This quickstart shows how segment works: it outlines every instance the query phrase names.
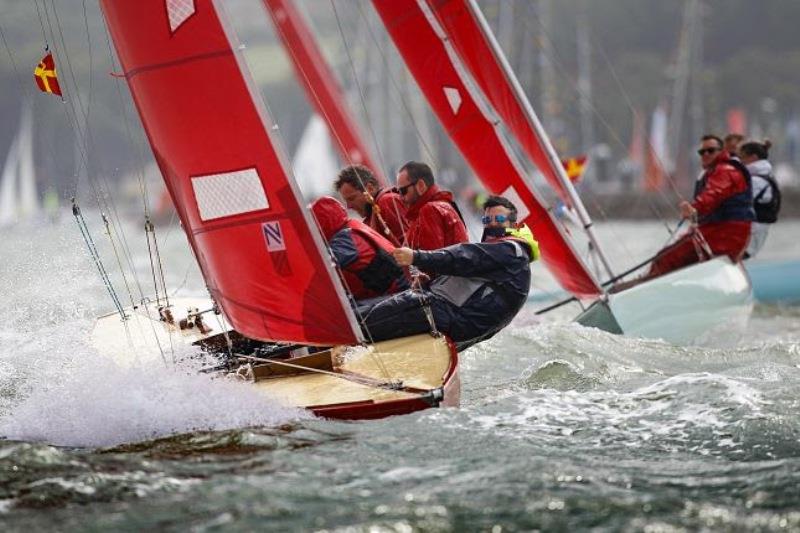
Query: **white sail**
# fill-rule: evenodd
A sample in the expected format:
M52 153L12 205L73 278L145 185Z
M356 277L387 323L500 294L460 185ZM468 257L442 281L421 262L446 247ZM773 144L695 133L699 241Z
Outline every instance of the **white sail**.
M19 182L20 186L18 204L18 213L20 219L30 218L38 213L40 209L36 183L33 148L34 143L32 111L30 105L26 105L23 110L20 134L19 153Z
M32 217L39 212L39 204L36 181L33 151L33 122L30 104L26 104L23 108L19 129L13 140L7 155L0 180L0 225L6 225Z
M6 225L12 223L16 218L17 178L19 163L19 133L13 139L4 164L0 186L0 225Z
M338 171L338 162L333 150L328 129L322 118L314 113L309 120L300 141L292 162L293 172L305 198L310 199L331 193L333 183Z

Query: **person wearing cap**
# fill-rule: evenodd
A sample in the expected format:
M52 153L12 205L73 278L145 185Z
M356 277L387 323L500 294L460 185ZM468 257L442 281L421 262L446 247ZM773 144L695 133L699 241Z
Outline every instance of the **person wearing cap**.
M428 287L403 291L392 296L360 302L357 311L370 337L375 341L434 331L442 332L455 342L459 350L492 337L512 320L527 300L531 280L530 263L539 258L539 247L530 229L516 221L517 208L505 197L491 196L484 205L484 231L481 243L462 243L435 250L414 250L410 248L396 248L392 254L400 266L411 266L437 275Z

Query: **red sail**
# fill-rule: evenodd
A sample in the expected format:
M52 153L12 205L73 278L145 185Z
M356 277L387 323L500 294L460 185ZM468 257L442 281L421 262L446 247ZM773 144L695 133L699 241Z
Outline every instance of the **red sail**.
M516 96L509 80L500 64L500 60L489 45L473 10L475 6L468 0L427 0L437 19L446 30L449 38L473 78L495 110L518 141L526 154L542 173L549 183L567 205L572 203L558 175L559 170L554 165L555 161L548 157L546 143L536 131L536 126L529 121L522 104Z
M325 246L295 184L287 176L285 164L271 136L271 122L246 69L233 33L220 10L220 3L209 0L159 0L135 1L101 0L103 12L149 141L212 295L236 330L251 338L327 345L356 342L362 338L342 287L330 265Z
M302 16L295 7L292 0L264 0L265 5L278 31L277 32L292 60L298 78L307 92L308 97L321 117L325 120L344 161L363 164L370 168L379 180L385 185L386 180L380 167L375 164L370 157L367 145L360 136L357 124L346 106L346 99L337 82L336 77L325 60Z
M564 288L579 297L596 296L602 292L597 282L572 247L519 166L512 158L510 150L495 127L495 122L479 91L472 84L454 49L446 46L443 41L444 33L434 16L423 3L412 0L373 0L373 4L411 72L443 126L485 186L494 193L509 196L519 204L521 213L528 212L524 221L530 225L541 245L543 261Z

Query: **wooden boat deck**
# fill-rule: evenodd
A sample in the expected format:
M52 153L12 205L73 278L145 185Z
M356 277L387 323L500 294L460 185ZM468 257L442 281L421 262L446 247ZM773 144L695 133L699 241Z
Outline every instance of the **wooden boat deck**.
M410 412L441 404L449 406L458 405L460 387L457 370L458 359L453 345L445 338L424 334L385 341L362 347L337 347L333 351L341 354L334 355L328 350L304 357L265 363L261 360L254 362L252 372L256 377L253 386L270 398L285 405L310 409L321 416L340 418L373 418ZM169 363L174 352L179 356L198 342L207 341L231 329L222 317L208 313L204 315L204 324L212 329L205 334L196 328L180 329L177 324L193 309L205 310L211 308L208 299L171 299L174 325L161 321L155 304L141 305L137 310L125 309L130 318L123 321L116 312L99 318L92 333L92 343L99 352L107 355L123 366L142 364L163 364L162 355ZM322 369L326 373L289 368L281 362ZM391 388L389 384L401 384L402 388Z

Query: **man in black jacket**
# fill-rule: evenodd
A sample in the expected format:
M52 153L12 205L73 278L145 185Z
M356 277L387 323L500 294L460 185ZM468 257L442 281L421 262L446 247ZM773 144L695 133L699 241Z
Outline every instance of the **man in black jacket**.
M363 301L357 309L368 335L375 341L406 336L435 330L444 333L454 341L460 350L491 337L510 322L526 301L530 287L530 263L539 257L538 245L528 227L516 223L517 209L508 199L499 196L489 198L484 205L484 235L481 243L463 243L431 251L398 248L392 254L400 266L412 266L438 275L429 287L404 291L389 297Z

